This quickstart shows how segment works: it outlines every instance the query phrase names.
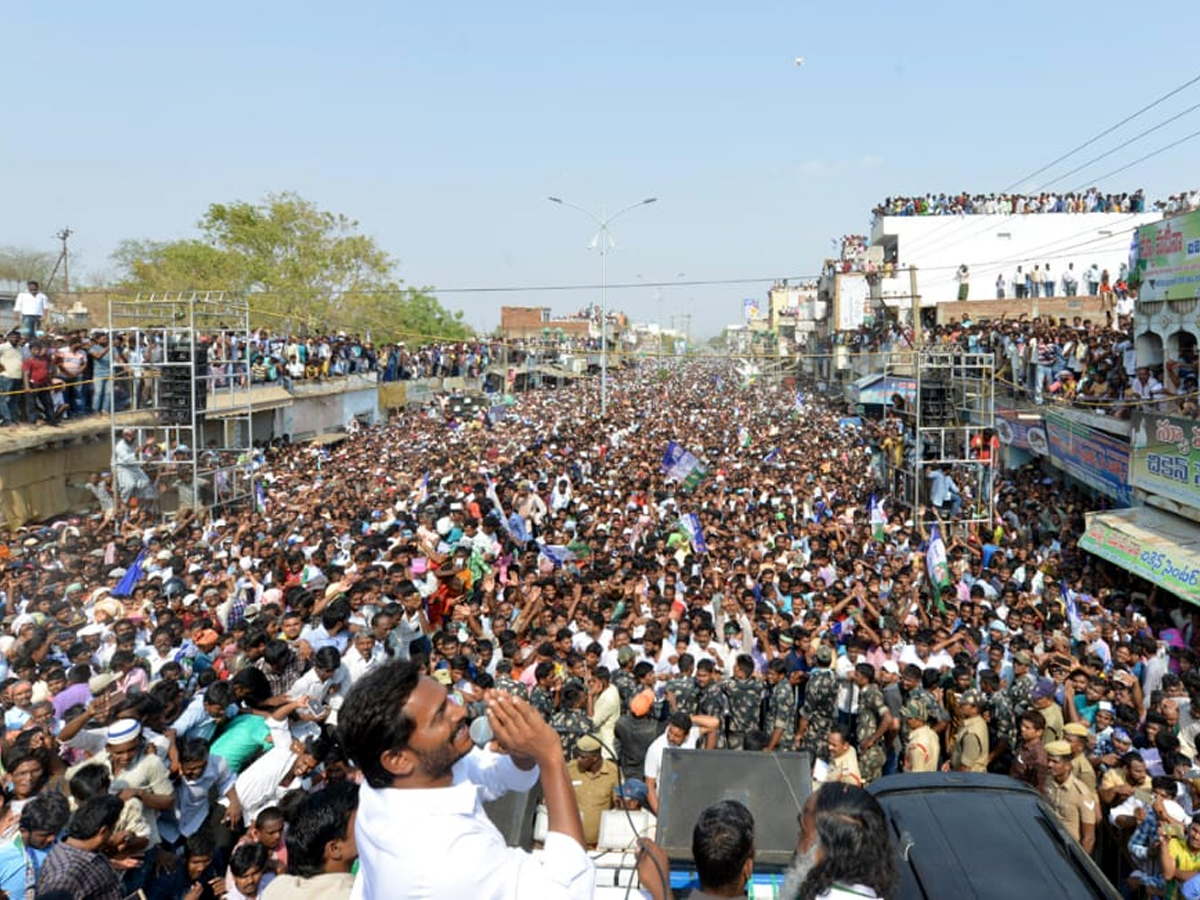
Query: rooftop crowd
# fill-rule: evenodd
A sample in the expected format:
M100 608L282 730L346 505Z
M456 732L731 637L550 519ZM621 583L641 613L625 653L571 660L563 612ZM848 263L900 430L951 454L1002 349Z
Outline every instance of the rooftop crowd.
M1094 187L1082 192L1025 194L1013 193L986 194L952 193L928 194L909 197L899 196L887 198L872 211L875 216L963 215L1040 214L1065 213L1137 213L1146 211L1146 201L1142 188L1130 193L1103 193ZM1169 201L1156 201L1154 209L1170 209L1174 212L1195 208L1200 204L1200 192L1193 191L1171 197Z
M470 716L494 690L523 698L557 729L582 811L584 840L595 843L600 813L621 803L657 810L665 747L810 750L818 783L866 784L899 771L1004 772L1043 792L1067 829L1117 877L1172 894L1200 863L1200 828L1182 831L1199 802L1191 699L1200 693L1200 622L1190 608L1078 550L1090 497L1035 468L993 472L997 519L978 531L945 519L946 583L932 583L925 556L938 510L901 508L889 497L875 430L846 428L819 397L797 406L794 386L744 382L731 364L690 362L673 369L614 370L607 421L597 420L594 383L524 394L503 423L447 421L406 414L327 449L274 442L258 475L265 490L255 508L186 511L159 523L146 505L78 515L24 530L5 548L0 672L5 726L0 888L11 896L120 898L142 888L150 898L350 896L355 853L391 854L361 810L353 833L362 755L336 726L357 681L397 660L415 661ZM694 454L694 464L663 457L671 441Z

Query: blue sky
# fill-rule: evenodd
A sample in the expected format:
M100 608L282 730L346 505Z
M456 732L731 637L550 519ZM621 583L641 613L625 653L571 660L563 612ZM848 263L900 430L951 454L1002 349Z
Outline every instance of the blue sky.
M587 218L545 200L553 194L598 212L654 195L659 201L613 222L617 247L607 258L610 283L748 281L610 290L609 305L651 322L691 313L693 335L707 336L739 316L741 297L762 296L772 278L816 273L833 237L867 230L871 206L892 193L1000 190L1198 72L1176 35L1195 34L1200 10L1183 3L1159 26L1131 21L1129 4L1111 2L854 4L659 2L455 4L262 2L20 4L5 10L9 46L25 48L11 62L4 110L9 135L0 147L0 244L55 250L54 231L70 224L79 272L100 274L120 239L190 237L207 205L292 190L330 210L347 214L398 259L406 282L439 288L438 298L477 327L494 327L500 304L548 305L564 313L598 298L598 290L464 293L457 288L597 284L600 267ZM1198 139L1099 185L1112 191L1144 187L1153 198L1200 185ZM1197 112L1068 180L1076 185L1199 128ZM1198 84L1129 126L1128 135L1200 100ZM1116 135L1036 179L1032 188L1117 142Z

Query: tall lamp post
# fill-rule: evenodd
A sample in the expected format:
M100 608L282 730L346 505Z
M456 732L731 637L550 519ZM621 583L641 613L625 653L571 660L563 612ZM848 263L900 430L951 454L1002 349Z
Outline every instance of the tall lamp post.
M611 215L605 215L603 207L600 216L580 206L552 195L549 200L554 203L572 208L586 215L598 224L598 231L592 243L598 243L601 262L601 299L600 303L601 327L601 388L600 392L601 416L606 416L607 410L607 326L606 285L606 256L611 240L608 228L610 222L629 210L656 202L657 198L652 197L629 204Z

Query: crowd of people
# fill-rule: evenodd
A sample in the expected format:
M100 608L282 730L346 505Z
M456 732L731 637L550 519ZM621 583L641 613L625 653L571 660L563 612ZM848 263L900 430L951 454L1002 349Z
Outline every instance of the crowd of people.
M666 747L809 751L814 760L815 785L865 785L896 772L941 770L1005 772L1042 790L1068 830L1124 879L1177 891L1200 851L1169 829L1197 808L1193 774L1200 630L1190 608L1078 550L1090 496L1033 467L995 474L996 523L975 531L946 520L947 582L933 581L925 561L936 510L901 508L874 467L870 433L847 426L815 395L798 409L795 386L745 382L723 362L613 371L607 420L598 420L595 383L523 394L505 420L438 421L409 414L325 448L273 443L259 471L260 502L217 514L189 508L162 522L146 506L70 517L26 529L3 549L1 657L7 833L0 845L0 887L11 896L261 897L405 895L474 896L506 874L586 897L600 815L619 804L657 810ZM463 819L428 814L473 808L473 779L488 795L541 778L551 814L541 857L511 857L493 830L467 815L478 850L467 867L440 858L434 849ZM467 723L484 716L506 756L472 748ZM1137 873L1117 869L1124 848L1138 861ZM800 879L809 897L819 866Z
M1061 317L1054 316L974 319L969 316L925 328L921 337L925 345L993 355L999 395L1011 400L1074 406L1125 420L1136 410L1165 412L1190 418L1200 416L1200 389L1195 348L1182 342L1175 356L1156 363L1139 362L1133 335L1132 316L1121 314L1119 307L1116 316L1106 315L1103 322L1081 316ZM880 320L837 335L836 342L856 353L883 353L913 348L913 333L906 325Z
M1146 211L1146 200L1142 188L1130 193L1104 193L1094 187L1082 192L1025 194L1011 193L972 194L965 192L888 197L873 210L874 216L1052 214L1057 213L1138 213ZM1155 201L1154 209L1166 209L1176 212L1200 207L1200 193L1194 190L1180 195L1174 195L1167 201Z
M17 298L14 327L0 339L0 427L20 424L57 426L64 420L123 410L154 408L164 367L172 364L172 343L180 334L159 329L110 331L82 328L56 332L48 329L49 300L34 281ZM211 392L263 384L278 384L290 391L295 382L371 373L385 382L448 377L480 378L499 356L498 343L482 341L445 342L409 347L402 341L377 347L369 338L341 332L305 337L276 333L264 328L253 330L247 338L229 330L202 334L183 359L201 358L203 389ZM510 358L520 362L525 353L517 348Z

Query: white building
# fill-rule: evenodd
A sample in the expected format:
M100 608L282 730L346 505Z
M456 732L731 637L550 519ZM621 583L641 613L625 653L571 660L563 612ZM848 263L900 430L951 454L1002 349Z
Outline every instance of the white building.
M1081 295L1088 293L1083 273L1093 265L1108 270L1114 282L1121 264L1127 262L1136 226L1161 219L1159 211L1134 214L1108 213L1068 213L876 217L872 230L870 257L895 266L894 277L880 277L872 295L891 307L911 308L908 266L915 266L922 308L958 299L959 284L956 274L960 264L969 266L969 299L996 299L997 275L1003 275L1008 299L1016 296L1013 286L1019 266L1024 274L1039 265L1057 282L1055 296L1063 296L1062 275L1073 264Z

